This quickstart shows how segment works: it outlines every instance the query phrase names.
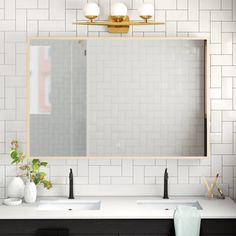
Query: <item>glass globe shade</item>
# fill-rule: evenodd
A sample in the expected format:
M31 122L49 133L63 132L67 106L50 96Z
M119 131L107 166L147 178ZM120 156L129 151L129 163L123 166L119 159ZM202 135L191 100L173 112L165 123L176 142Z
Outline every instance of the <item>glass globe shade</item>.
M127 14L127 8L124 3L114 3L111 8L111 16L126 16Z
M154 15L154 6L151 4L147 3L145 4L144 4L140 7L138 13L139 11L139 16L148 16L153 17Z
M95 3L93 2L89 2L91 3L87 3L84 8L83 10L84 14L87 18L89 16L93 16L95 17L99 16L100 12L99 6Z

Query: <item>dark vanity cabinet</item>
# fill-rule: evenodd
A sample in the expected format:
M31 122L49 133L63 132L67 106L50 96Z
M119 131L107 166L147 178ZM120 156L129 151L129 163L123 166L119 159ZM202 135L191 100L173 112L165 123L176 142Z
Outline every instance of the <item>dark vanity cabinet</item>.
M65 219L57 220L46 219L40 220L27 220L0 220L0 236L48 236L47 233L41 235L40 233L50 231L50 236L67 236L65 233L68 229L68 236L171 236L175 236L173 219L95 219L87 219L69 220ZM203 219L201 223L201 236L236 236L236 219Z

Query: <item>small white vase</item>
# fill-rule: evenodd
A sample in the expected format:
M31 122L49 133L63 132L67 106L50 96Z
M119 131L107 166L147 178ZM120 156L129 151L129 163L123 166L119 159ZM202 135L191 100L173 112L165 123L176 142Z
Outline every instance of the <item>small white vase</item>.
M23 198L24 196L24 191L25 185L23 181L20 177L14 177L9 184L7 188L7 196L10 198Z
M34 182L27 181L25 188L24 195L24 199L26 203L34 203L36 201L37 195L37 190L36 186Z

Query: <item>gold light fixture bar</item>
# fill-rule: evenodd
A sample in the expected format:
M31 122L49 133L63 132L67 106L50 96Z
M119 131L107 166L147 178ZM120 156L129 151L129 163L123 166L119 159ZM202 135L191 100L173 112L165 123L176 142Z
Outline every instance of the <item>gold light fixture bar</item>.
M111 33L128 33L129 29L129 26L149 25L161 25L165 23L159 22L151 22L143 21L145 22L129 21L129 16L125 16L123 20L121 22L117 22L115 18L111 16L109 16L108 19L108 21L91 21L81 22L79 21L72 24L79 25L88 25L103 26L107 26L108 28L108 32Z

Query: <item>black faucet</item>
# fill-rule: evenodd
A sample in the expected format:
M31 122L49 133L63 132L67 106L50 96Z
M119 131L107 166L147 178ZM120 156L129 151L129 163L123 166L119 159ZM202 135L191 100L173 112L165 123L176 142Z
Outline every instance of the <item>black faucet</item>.
M73 184L73 172L71 168L70 167L69 180L69 199L74 199Z
M168 195L168 175L167 168L165 168L164 177L164 192L163 199L168 199L169 198Z

